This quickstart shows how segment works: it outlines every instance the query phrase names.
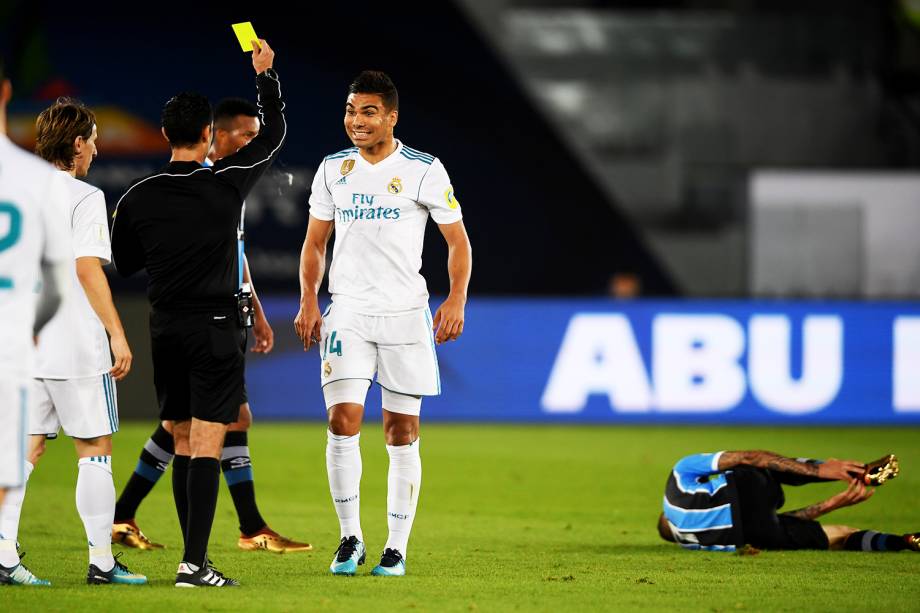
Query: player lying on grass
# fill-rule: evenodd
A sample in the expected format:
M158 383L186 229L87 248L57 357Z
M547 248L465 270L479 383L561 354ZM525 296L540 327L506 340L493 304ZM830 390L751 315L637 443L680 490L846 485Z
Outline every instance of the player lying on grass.
M866 486L878 486L898 475L900 465L893 454L868 464L853 461L830 459L826 461L787 458L768 451L725 451L717 453L704 453L687 456L676 463L667 481L662 512L658 521L658 532L663 539L690 549L733 551L744 545L767 549L842 549L858 551L920 551L920 533L897 535L857 529L842 525L822 525L815 519L836 509L857 504L869 499L875 491ZM848 482L847 489L823 501L794 511L778 512L785 502L783 485L800 485L835 480Z

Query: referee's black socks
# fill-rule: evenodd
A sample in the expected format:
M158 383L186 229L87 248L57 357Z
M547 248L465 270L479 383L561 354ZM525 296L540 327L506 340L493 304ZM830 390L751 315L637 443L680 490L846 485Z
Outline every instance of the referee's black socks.
M145 444L135 469L124 488L116 504L114 519L115 523L127 522L135 518L138 507L167 469L174 455L174 443L172 435L160 424Z
M248 445L248 432L231 431L226 434L220 463L224 478L229 489L238 517L240 530L243 535L250 536L266 527L266 523L262 517L256 504L254 486L252 465Z
M188 514L184 561L201 566L206 565L208 544L216 507L220 475L220 463L216 458L199 457L192 459L189 463L187 483L188 507Z

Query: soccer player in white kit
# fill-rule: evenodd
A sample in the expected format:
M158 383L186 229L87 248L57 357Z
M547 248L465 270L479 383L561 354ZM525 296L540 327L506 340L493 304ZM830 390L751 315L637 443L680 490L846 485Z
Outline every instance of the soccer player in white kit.
M0 312L4 313L0 321L0 506L24 483L26 434L34 348L34 336L52 317L66 292L71 253L70 240L65 221L56 213L66 200L63 182L54 168L39 158L15 146L6 136L6 106L12 94L10 81L4 78L2 62L0 57ZM49 585L48 581L37 579L21 562L17 550L16 535L5 532L5 527L0 523L0 584L29 585ZM41 282L41 295L36 299L36 287Z
M78 102L63 98L38 115L36 152L56 167L66 186L67 200L54 213L69 223L72 244L69 297L39 337L29 424L29 452L24 485L13 491L0 513L3 534L16 536L28 477L44 451L46 438L55 438L61 428L73 439L78 457L76 504L89 544L88 584L146 584L146 576L131 572L111 554L111 528L116 500L111 467L111 435L119 429L115 384L130 372L132 356L102 265L111 261L111 251L104 194L98 189L76 178L85 177L96 154L97 128L93 112ZM113 366L106 331L111 338L111 349L115 359Z
M365 544L360 524L359 495L362 466L359 442L365 396L375 376L381 388L386 446L389 457L387 512L389 536L373 575L404 576L408 539L416 511L421 480L419 445L419 418L422 396L438 395L441 391L435 344L457 339L462 332L472 256L458 201L443 165L437 158L404 145L392 135L398 118L398 95L391 79L382 72L364 71L350 84L344 119L345 132L355 146L326 157L318 169L311 189L309 223L301 257L301 305L294 325L307 350L316 341L322 354L321 379L328 415L326 459L331 494L339 520L341 541L329 570L334 574L354 575L365 559ZM420 273L424 231L430 214L448 244L449 296L431 318L426 283ZM334 228L335 240L328 282L333 304L321 315L316 298L324 272L326 246Z

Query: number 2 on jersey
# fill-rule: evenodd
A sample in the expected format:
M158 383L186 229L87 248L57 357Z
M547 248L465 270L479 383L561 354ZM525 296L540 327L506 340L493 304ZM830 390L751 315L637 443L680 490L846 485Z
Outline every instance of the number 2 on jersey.
M342 344L341 340L336 340L337 333L336 331L332 331L326 340L326 344L324 352L324 357L330 353L334 353L341 357L342 355Z
M9 219L7 233L0 237L0 252L4 251L14 246L19 240L21 236L21 228L22 216L20 211L13 203L7 202L0 202L0 216L8 216ZM11 289L13 286L13 278L0 276L0 289Z

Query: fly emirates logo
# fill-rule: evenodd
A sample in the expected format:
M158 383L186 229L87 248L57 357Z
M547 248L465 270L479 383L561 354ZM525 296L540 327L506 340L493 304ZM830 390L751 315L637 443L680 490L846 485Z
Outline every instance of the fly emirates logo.
M648 413L693 414L727 412L743 402L748 392L757 403L770 411L791 415L817 413L835 401L844 383L844 321L837 315L813 315L802 318L800 330L793 331L790 319L784 315L753 315L744 327L736 318L720 314L659 314L652 321L649 347L639 348L629 317L621 314L578 314L571 318L541 400L544 412L560 414L581 412L592 395L606 396L615 413ZM891 403L896 412L911 413L920 411L920 317L896 317L892 326ZM793 346L793 333L800 334L800 342Z
M357 220L399 220L401 211L399 207L392 208L383 206L384 197L366 194L352 193L351 198L352 208L346 208L336 207L336 214L338 221L345 222L351 222Z

